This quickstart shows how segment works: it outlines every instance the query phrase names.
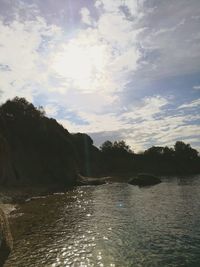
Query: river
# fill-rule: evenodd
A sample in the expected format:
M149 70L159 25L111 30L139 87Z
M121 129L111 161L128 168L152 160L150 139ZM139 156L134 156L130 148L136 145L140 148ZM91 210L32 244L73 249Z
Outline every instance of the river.
M63 194L57 194L28 201L20 206L16 213L11 216L11 225L15 238L14 249L5 265L7 267L69 267L88 267L92 266L97 267L140 267L163 267L168 266L179 267L183 266L200 267L200 176L183 178L165 178L161 184L147 188L141 188L124 183L116 183L97 186L90 186L78 187Z

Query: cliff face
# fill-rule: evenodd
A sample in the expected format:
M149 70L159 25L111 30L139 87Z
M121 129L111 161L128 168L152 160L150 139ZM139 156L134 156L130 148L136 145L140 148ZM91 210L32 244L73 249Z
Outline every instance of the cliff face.
M7 185L19 185L56 184L71 185L76 183L77 173L82 172L84 175L91 174L92 165L89 170L85 167L88 163L88 158L94 158L94 153L99 154L98 149L93 146L90 137L84 134L80 134L72 135L53 119L46 118L42 112L29 103L24 99L17 98L11 101L8 101L0 107L0 184Z

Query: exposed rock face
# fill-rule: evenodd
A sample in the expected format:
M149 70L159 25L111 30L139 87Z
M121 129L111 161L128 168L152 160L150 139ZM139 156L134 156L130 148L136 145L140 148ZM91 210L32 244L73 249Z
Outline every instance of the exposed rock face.
M157 177L152 175L146 174L137 174L139 175L128 182L133 185L144 186L150 186L155 185L161 183L161 182L160 178Z
M8 221L3 211L0 208L0 267L3 266L4 263L12 249L13 245L13 241Z

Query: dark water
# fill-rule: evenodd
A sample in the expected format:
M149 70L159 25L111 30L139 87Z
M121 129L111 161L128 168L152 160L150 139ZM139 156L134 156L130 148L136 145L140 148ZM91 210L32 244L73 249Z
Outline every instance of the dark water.
M14 250L6 264L7 267L33 267L49 266L53 267L62 266L86 267L95 266L115 267L154 266L162 267L167 266L200 266L200 176L196 177L165 179L163 183L149 188L139 188L131 185L117 183L108 185L80 187L63 195L56 195L31 201L22 206L21 211L23 215L12 219L12 226L15 230L16 241Z

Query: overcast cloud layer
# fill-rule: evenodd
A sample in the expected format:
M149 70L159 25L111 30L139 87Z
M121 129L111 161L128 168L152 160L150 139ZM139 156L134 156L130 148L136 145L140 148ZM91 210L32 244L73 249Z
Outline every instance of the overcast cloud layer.
M153 145L172 145L177 140L183 140L200 150L200 0L170 0L162 1L152 0L148 1L142 0L63 0L51 1L28 0L24 1L0 0L0 80L1 102L16 96L25 97L36 105L42 105L45 109L48 116L55 118L71 132L85 132L91 135L97 145L108 139L113 140L124 139L137 152Z

